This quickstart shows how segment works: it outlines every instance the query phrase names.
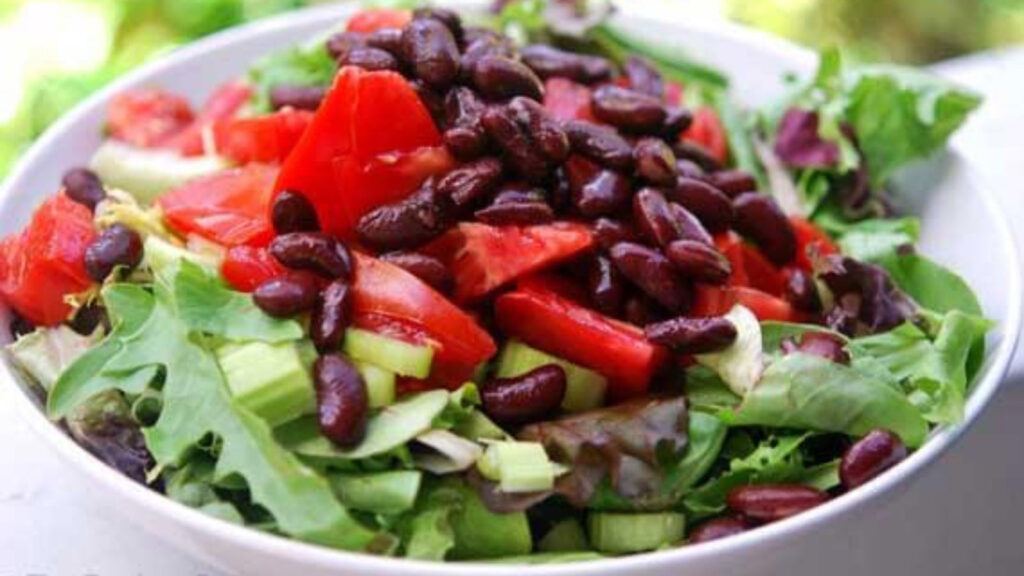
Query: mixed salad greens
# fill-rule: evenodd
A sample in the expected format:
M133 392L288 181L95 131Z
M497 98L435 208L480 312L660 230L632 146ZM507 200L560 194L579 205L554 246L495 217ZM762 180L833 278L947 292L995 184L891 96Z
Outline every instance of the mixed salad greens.
M97 457L156 492L224 520L322 546L416 559L536 562L582 560L697 544L791 516L858 487L924 444L933 426L959 423L991 324L963 279L914 250L920 223L893 211L886 185L898 170L939 150L979 103L977 96L911 69L845 64L835 50L824 51L817 74L770 110L742 110L730 99L728 76L624 30L605 6L531 0L507 3L496 13L458 15L445 9L367 9L330 34L256 61L246 77L223 84L198 111L178 96L153 88L129 91L111 101L108 138L87 168L68 171L62 191L42 204L25 230L0 242L0 295L15 314L8 356L45 397L47 414Z

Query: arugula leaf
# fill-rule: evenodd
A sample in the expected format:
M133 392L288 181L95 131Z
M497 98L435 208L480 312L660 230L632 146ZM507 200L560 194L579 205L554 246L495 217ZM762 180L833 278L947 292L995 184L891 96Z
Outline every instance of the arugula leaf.
M254 88L251 104L252 109L257 112L269 112L271 108L270 103L270 91L274 86L283 85L328 87L332 82L338 67L320 42L306 46L295 47L264 58L258 61L249 72L249 78Z
M855 366L845 366L811 355L796 353L778 359L766 369L761 380L746 397L738 409L720 413L720 418L730 425L758 425L777 428L791 428L838 432L859 437L876 428L885 428L899 435L909 447L919 447L928 434L928 424L917 408L892 386L878 381L875 374Z

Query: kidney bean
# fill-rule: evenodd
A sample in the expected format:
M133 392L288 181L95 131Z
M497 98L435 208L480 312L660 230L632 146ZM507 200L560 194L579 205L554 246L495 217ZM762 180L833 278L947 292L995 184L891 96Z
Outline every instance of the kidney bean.
M455 38L447 26L432 18L413 19L403 30L402 42L404 59L409 63L416 77L422 80L431 87L443 89L451 85L459 74L460 56Z
M629 87L636 91L650 95L661 100L664 96L664 84L661 73L648 59L634 55L630 55L623 64L623 71L629 83Z
M668 142L677 142L680 138L681 134L691 126L693 119L692 112L683 108L676 107L667 109L667 116L660 134L661 137Z
M322 353L326 353L340 349L346 331L351 321L352 311L352 292L347 281L340 279L333 281L317 295L312 312L310 324L310 336L317 350Z
M263 282L253 293L254 303L262 310L272 316L281 318L290 317L312 308L317 299L317 287L313 278L305 274L294 274L272 279Z
M506 106L492 106L483 113L483 124L489 137L504 151L506 160L518 173L531 182L542 183L550 179L553 163L560 163L565 157L560 154L568 151L568 140L564 132L543 116L538 104L528 99L519 97L514 99Z
M548 202L556 212L566 212L572 207L572 194L566 169L564 165L556 167L553 173L553 180L548 189Z
M141 262L143 255L143 244L140 236L134 231L120 224L116 224L103 231L93 243L86 248L84 258L85 268L90 278L98 282L104 281L116 267L123 267L127 269L133 269Z
M441 261L433 257L413 252L392 252L381 255L380 259L404 269L441 293L449 293L454 285L454 280L450 272Z
M429 7L416 8L413 13L413 19L423 19L427 18L437 20L446 26L458 43L462 44L464 33L461 18L458 13L452 10L434 6Z
M676 177L675 157L670 147L662 140L658 138L649 137L638 140L633 151L636 164L637 174L651 184L659 186L670 186L675 183Z
M614 171L602 168L582 157L574 156L565 166L573 202L580 214L587 218L593 218L617 214L627 207L630 200L630 182L626 177Z
M704 243L710 245L714 244L713 238L696 216L681 205L669 202L669 211L674 219L681 224L682 235L681 238Z
M851 446L844 454L840 462L839 473L842 484L847 490L852 490L866 483L903 460L908 456L908 450L898 436L888 430L877 429L870 432Z
M716 233L727 230L734 220L733 206L728 197L710 185L702 181L681 176L677 178L675 187L666 189L665 194L668 199L679 204L697 217L702 224L709 232Z
M676 163L676 171L677 175L699 180L706 180L706 172L696 163L691 160L685 159L677 158Z
M593 224L591 230L597 245L606 251L616 244L622 242L638 242L638 236L632 228L621 222L607 218L598 218Z
M299 110L316 111L319 107L326 95L326 89L318 86L282 85L278 85L271 88L269 94L271 107L274 111L289 108Z
M318 232L293 232L277 236L269 245L269 252L285 267L298 270L309 270L329 278L350 278L352 269L351 256L346 246L331 236Z
M676 272L671 262L662 254L651 248L633 243L623 242L613 246L610 251L611 260L623 275L653 299L672 313L682 313L688 309L692 300L691 288Z
M557 409L563 401L566 391L566 376L564 370L556 364L546 364L517 377L493 379L481 391L481 398L484 412L500 425L516 425L540 420Z
M805 312L816 313L822 311L822 304L816 284L809 273L799 268L794 268L787 273L785 292L785 298L797 309Z
M701 524L692 530L688 536L687 541L690 544L697 544L720 539L746 532L749 528L748 524L742 517L730 516L723 516L706 521Z
M661 320L664 316L656 304L648 298L641 296L634 296L627 299L624 306L624 311L623 315L627 322L640 327Z
M628 171L632 170L634 163L633 147L615 130L609 127L582 120L571 120L564 123L563 127L568 137L572 150L608 168L623 171Z
M514 60L518 58L517 48L511 40L502 36L483 36L468 43L461 58L461 66L460 79L466 83L473 83L473 74L478 63L481 59L491 56L504 57Z
M445 130L449 127L446 122L446 110L445 99L442 93L436 91L424 82L419 80L412 80L409 84L416 93L421 102L427 110L439 130Z
M705 149L701 146L687 141L680 140L673 143L673 150L678 158L685 159L693 162L700 166L704 171L711 172L718 171L723 169L722 164Z
M361 217L356 226L356 231L361 242L379 252L408 249L416 247L423 244L444 232L452 223L453 206L450 199L438 193L432 180L427 180L419 190L407 198L396 203L381 206Z
M592 95L592 109L594 114L598 119L613 125L625 131L636 133L656 133L661 130L667 117L667 113L660 100L646 94L614 85L606 84L596 89Z
M719 317L701 318L678 317L645 326L644 331L647 340L668 347L681 354L701 354L720 351L728 347L734 343L737 337L737 331L735 325L727 319Z
M367 46L388 52L393 56L400 60L403 55L402 30L398 28L382 28L366 35L365 42Z
M316 210L304 195L296 191L284 190L275 197L271 212L271 220L275 231L278 235L293 232L301 232L318 231L320 227Z
M666 246L673 241L681 238L683 234L682 223L674 217L669 208L669 204L662 193L652 188L644 188L635 195L632 202L633 218L637 228L643 236L653 243L660 246Z
M597 310L608 316L617 316L621 310L626 294L626 287L620 272L606 256L596 256L593 261L588 272L588 289L591 302Z
M527 226L547 223L553 221L555 217L554 211L548 204L540 200L529 200L531 201L501 202L497 201L489 206L475 212L474 215L476 219L487 224L498 226L512 225L517 226Z
M486 108L484 104L471 89L464 87L455 87L447 95L444 103L446 122L449 127L444 134L444 141L449 150L460 160L470 160L478 157L485 151L487 144L487 135L482 122L482 117Z
M755 178L749 173L745 171L736 169L730 170L723 170L706 175L708 183L721 191L731 198L734 198L746 192L756 191L758 186Z
M97 328L102 325L105 333L109 333L111 328L111 324L105 307L98 302L93 302L77 309L74 314L73 318L68 322L69 327L77 333L84 336L88 336L94 334Z
M824 503L829 499L825 492L803 485L792 485L778 484L776 485L758 485L742 486L734 489L727 495L727 503L730 509L756 521L773 522L798 514Z
M348 51L338 59L338 64L342 66L355 66L368 71L375 71L388 70L397 71L399 68L399 63L395 56L385 50L369 47L358 47Z
M713 284L722 284L729 278L732 272L729 260L713 246L704 242L687 239L681 239L670 243L665 250L665 254L682 275L695 281Z
M522 51L522 58L525 64L531 68L542 78L561 77L585 84L593 84L609 80L613 74L613 68L610 62L603 58L559 50L551 46L538 44L525 47Z
M735 215L734 227L738 232L754 241L769 260L780 266L792 261L796 255L797 241L792 225L773 198L754 192L747 192L734 199L733 204Z
M502 165L496 158L484 158L460 167L450 172L441 179L437 186L437 190L439 194L450 199L458 211L463 211L479 204L490 195L501 182L502 174Z
M480 40L485 39L499 39L506 38L491 28L480 26L463 26L463 37L464 43L467 47Z
M96 173L86 168L73 168L64 174L62 180L62 186L67 197L77 203L85 206L91 210L95 210L96 205L107 197L103 184Z
M336 61L354 48L366 46L366 34L354 32L340 32L330 37L326 44L326 49L329 55Z
M805 332L801 337L799 344L791 339L783 340L783 352L787 354L799 352L820 357L838 364L849 365L851 360L849 354L845 349L845 343L832 335L824 332Z
M340 354L331 354L318 358L314 366L314 380L317 399L318 421L321 432L336 445L347 448L358 445L365 435L369 409L366 385L358 370Z
M491 99L502 100L518 96L522 96L541 101L543 97L543 85L541 81L532 70L520 62L504 56L488 55L478 59L472 71L474 85L483 96Z
M547 158L555 163L560 163L566 160L570 152L570 145L568 137L560 123L549 117L542 105L535 101L524 97L515 97L509 102L508 107L511 112L516 115L520 123L528 128L529 134L534 143Z

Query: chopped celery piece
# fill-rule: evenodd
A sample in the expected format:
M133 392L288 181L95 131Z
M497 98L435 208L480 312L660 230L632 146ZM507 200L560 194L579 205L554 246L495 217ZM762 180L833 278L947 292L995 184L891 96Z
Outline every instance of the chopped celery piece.
M453 432L469 440L478 441L482 439L495 440L505 440L510 438L507 433L480 411L474 410L463 420L453 428Z
M506 344L499 357L496 376L500 378L515 377L547 364L556 364L564 369L567 380L567 389L562 405L563 409L570 412L582 412L595 409L603 405L608 380L600 374L530 347L520 341L512 340Z
M585 551L590 548L586 535L580 522L574 518L568 518L554 525L538 543L538 551L547 553Z
M591 544L600 552L610 554L623 554L654 550L663 546L675 544L683 539L685 527L685 518L682 514L669 512L640 514L593 512L587 517Z
M422 379L429 375L434 351L430 346L418 346L359 329L349 329L346 333L343 349L345 353L354 359L368 363L402 376Z
M155 271L166 269L170 265L179 260L187 260L204 268L210 270L218 271L220 266L219 261L207 254L201 254L189 251L182 247L173 244L154 235L150 235L144 242L144 255L145 261L150 268Z
M504 441L492 443L487 449L483 457L477 461L477 468L484 477L498 482L501 490L507 493L530 492L549 490L553 488L556 470L544 449L539 443L527 442Z
M368 403L371 408L381 408L394 403L396 396L396 378L395 374L371 364L356 360L354 364L364 380L367 389Z
M413 509L422 481L422 472L410 470L401 470L375 473L338 474L329 476L331 486L338 495L343 504L353 509L379 514L397 514Z
M461 505L456 508L451 518L451 524L455 537L455 544L448 558L454 560L463 560L497 558L529 554L532 550L532 536L525 512L498 514L490 511L482 501L474 489L460 482L457 487L461 498Z
M314 389L311 376L304 364L294 343L269 344L261 342L250 342L242 344L231 343L220 346L216 352L217 360L232 396L241 404L265 420L273 427L295 419L315 409Z
M97 150L90 162L90 166L107 186L121 189L133 195L140 203L150 204L162 194L191 180L221 171L228 166L225 160L215 156L183 157L171 151L142 149L109 140Z

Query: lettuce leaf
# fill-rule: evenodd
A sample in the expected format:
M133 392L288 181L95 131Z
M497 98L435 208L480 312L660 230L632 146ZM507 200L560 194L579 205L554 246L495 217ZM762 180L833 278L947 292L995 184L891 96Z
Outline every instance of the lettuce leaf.
M251 105L254 112L268 112L270 108L270 92L272 88L279 85L329 87L335 75L337 66L321 42L316 42L306 46L295 47L264 58L258 61L249 72L249 78L254 88Z

